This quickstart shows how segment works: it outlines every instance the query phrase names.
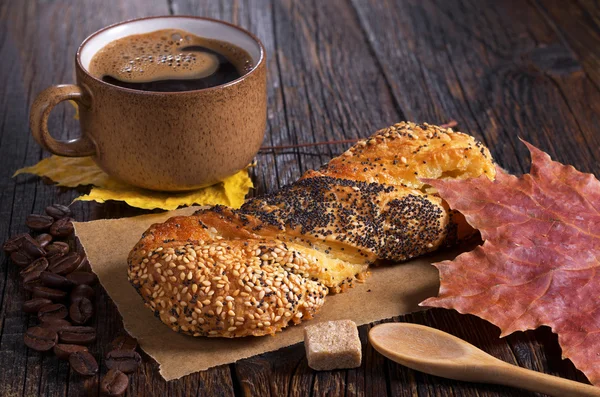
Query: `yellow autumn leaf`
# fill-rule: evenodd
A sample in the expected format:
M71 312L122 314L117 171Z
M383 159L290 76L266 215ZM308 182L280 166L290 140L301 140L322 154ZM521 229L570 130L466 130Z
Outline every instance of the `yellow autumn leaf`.
M125 185L113 180L109 187L93 187L89 194L76 198L75 200L103 202L107 200L114 200L123 201L134 207L146 209L159 208L172 211L180 206L203 205L213 205L220 204L235 208L239 208L243 204L245 196L252 186L247 170L242 170L219 183L205 188L188 192L156 192Z
M53 156L44 159L33 166L20 169L15 172L13 177L22 174L31 174L48 177L59 186L74 187L85 185L104 186L110 184L110 177L98 167L91 157L64 157L52 155Z
M79 111L78 106L76 102L72 100L67 101L74 107L76 113L75 114L73 118L77 120L79 120Z
M60 186L73 187L87 185L94 185L88 195L78 196L75 200L104 202L108 200L124 201L131 206L144 209L158 209L173 210L180 206L221 204L236 208L241 206L247 193L253 185L246 168L218 183L208 187L188 192L177 193L171 192L159 192L133 187L112 178L99 168L90 157L71 158L56 156L51 156L30 167L17 170L13 176L27 173L48 177Z

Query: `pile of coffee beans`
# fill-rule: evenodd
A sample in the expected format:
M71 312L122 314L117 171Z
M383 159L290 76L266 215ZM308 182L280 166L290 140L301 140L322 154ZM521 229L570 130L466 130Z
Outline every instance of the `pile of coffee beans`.
M70 209L64 205L54 204L45 209L46 215L32 214L27 217L26 224L31 232L15 235L5 242L3 248L13 263L21 268L20 275L24 288L32 293L31 298L23 303L22 310L27 313L36 314L40 324L27 329L24 336L24 344L31 349L42 352L51 351L60 359L69 361L72 370L82 376L91 376L97 374L99 369L98 363L87 347L96 340L96 332L94 327L88 326L94 316L94 305L95 291L93 287L98 281L96 275L91 272L86 256L77 252ZM123 394L127 389L129 382L127 374L134 372L141 363L141 357L136 351L138 341L128 336L121 336L114 340L104 362L109 370L101 381L101 389L106 395L117 396Z

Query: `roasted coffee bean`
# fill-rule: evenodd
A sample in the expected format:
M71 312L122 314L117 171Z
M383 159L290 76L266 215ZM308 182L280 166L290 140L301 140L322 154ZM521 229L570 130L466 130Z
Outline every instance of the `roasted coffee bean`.
M112 350L129 350L134 351L137 347L137 340L129 335L121 335L116 338L110 343L109 348Z
M96 284L98 280L96 274L91 272L81 271L76 271L67 275L66 278L74 284L77 285L83 285L83 284L92 286Z
M121 371L125 373L131 373L135 371L141 362L141 356L137 352L130 350L112 350L107 354L106 359L106 364L107 368L112 369L116 369Z
M77 270L79 271L86 272L92 272L91 267L89 264L88 258L85 256L83 256L82 260Z
M24 282L30 282L39 279L42 272L46 270L48 266L48 261L43 257L37 259L32 262L22 270L19 273L22 278Z
M40 257L45 256L47 253L44 248L42 248L38 241L31 237L26 236L22 241L20 251L24 252L30 257L34 259Z
M74 324L81 325L85 324L93 315L94 310L92 302L88 299L83 297L71 303L69 310L69 315Z
M33 258L31 257L23 251L19 250L20 251L13 252L10 256L11 261L17 265L21 267L27 266L29 264L33 261Z
M67 344L59 344L54 345L53 351L56 356L60 359L64 360L68 360L70 355L76 352L81 351L88 351L87 347L81 345Z
M40 279L43 285L51 288L55 288L65 290L70 289L76 285L65 277L48 271L45 271L40 274Z
M60 252L57 252L51 255L47 255L46 257L49 263L49 267L53 266L65 256L66 255Z
M72 252L55 261L50 261L49 270L54 273L62 275L65 275L74 271L78 268L81 261L81 258L78 253Z
M80 253L81 260L77 269L75 270L78 271L87 272L91 272L91 268L88 261L87 256L84 255L86 254L82 254Z
M19 250L21 246L22 240L27 235L29 234L25 233L22 233L14 236L13 236L6 241L3 246L3 249L6 253L10 254Z
M48 299L44 298L34 298L24 302L22 306L22 310L27 313L37 313L41 308L50 304L52 304L52 301Z
M35 237L35 239L43 249L45 247L53 240L53 236L49 234L45 233L43 233Z
M86 326L72 326L70 327L66 327L59 331L59 337L60 341L64 343L75 344L88 344L94 342L96 338L96 333L94 328Z
M102 393L109 396L119 396L125 393L128 387L129 381L127 375L122 372L118 370L110 369L102 379L100 385Z
M86 298L92 301L95 295L95 292L93 288L88 285L83 284L77 286L71 291L70 298L71 302L74 302L82 298Z
M67 293L64 291L52 288L41 286L35 286L32 290L34 297L45 298L53 300L53 301L62 300L66 297Z
M24 336L24 341L25 345L34 350L39 351L47 351L53 348L53 347L57 342L57 333L51 330L37 326L27 329Z
M23 288L27 291L29 292L33 292L34 288L43 286L40 279L36 279L28 282L24 282L23 284Z
M47 253L47 257L49 257L53 256L58 253L64 255L68 253L70 249L69 245L64 242L56 241L46 246L48 247L45 247Z
M39 325L40 327L50 329L57 333L63 329L72 326L72 324L68 321L64 319L50 318L46 319L44 319Z
M35 214L27 215L26 221L26 225L32 230L37 231L43 231L47 230L51 227L55 220L51 216Z
M53 204L45 208L46 215L47 214L57 220L62 218L69 217L71 214L71 210L66 206L59 204Z
M93 356L87 351L79 351L72 353L69 357L69 362L72 370L79 374L83 376L92 376L98 372L98 366L97 362Z
M74 227L72 223L74 218L63 218L54 222L50 228L50 235L57 237L62 238L70 236L74 232Z
M38 315L38 319L41 321L46 321L51 318L58 319L64 319L69 313L66 307L62 304L51 304L40 308Z

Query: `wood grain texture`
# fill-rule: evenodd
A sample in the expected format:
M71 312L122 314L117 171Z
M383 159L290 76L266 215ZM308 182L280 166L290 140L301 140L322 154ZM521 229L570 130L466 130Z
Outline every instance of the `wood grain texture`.
M600 32L598 28L600 21L600 9L597 1L593 0L578 0L573 2L572 6L568 7L564 7L564 3L558 0L536 0L535 4L548 19L548 21L562 38L566 44L570 46L577 56L586 72L589 76L596 86L600 86L600 54L595 51L591 51L588 49L600 43Z
M30 177L10 179L16 169L35 163L45 155L30 136L28 125L28 108L38 92L52 84L74 82L73 57L78 46L88 35L105 26L125 19L169 13L167 1L89 1L78 3L67 1L50 1L0 2L0 56L12 62L1 62L0 71L3 81L0 87L0 156L2 163L0 170L0 240L4 241L9 235L26 231L24 224L28 212L43 213L45 207L54 202L68 204L78 194L74 191L62 191ZM50 355L43 355L27 349L23 343L23 332L36 321L20 311L21 304L29 295L19 285L18 272L2 252L0 273L0 369L0 395L99 396L99 376L84 379L72 373L67 364ZM190 376L176 383L167 383L159 376L156 364L150 359L146 359L142 368L131 378L130 395L141 396L168 395L189 396L210 391L211 395L233 395L233 384L228 366ZM96 301L97 315L94 325L100 340L89 349L99 359L107 353L105 346L123 330L122 322L115 307L99 287ZM71 206L79 221L101 218L115 218L142 213L116 203L105 205L77 203ZM50 117L49 129L55 137L67 139L79 135L77 122L73 120L73 110L67 105L61 105ZM107 370L101 361L101 374Z
M28 132L28 108L38 92L52 84L73 82L73 55L80 42L92 32L108 24L129 18L173 13L207 16L234 22L257 34L267 48L269 75L268 128L264 144L270 146L356 138L402 119L440 123L456 118L460 130L470 133L487 143L500 164L514 173L528 171L529 161L519 136L549 152L555 159L600 175L600 33L600 5L597 1L521 0L303 0L199 0L108 0L35 0L0 2L0 60L0 78L0 241L24 229L25 216L55 202L68 204L77 193L47 185L32 177L10 178L15 169L35 163L44 156ZM364 363L357 369L318 373L309 368L301 344L165 383L159 376L156 363L146 356L143 365L131 378L128 396L250 395L267 396L525 396L533 394L499 386L461 383L415 372L392 362L375 352L367 343L368 326L360 327ZM25 329L36 321L19 311L28 294L19 286L17 270L0 253L0 395L19 396L99 395L98 376L84 381L70 372L68 365L51 356L31 352L21 343ZM461 337L506 362L583 382L586 378L568 361L562 361L556 337L546 328L498 339L499 330L485 321L438 308L392 319L430 325ZM274 191L344 150L349 145L330 145L259 153L253 173L257 194ZM98 287L96 328L101 339L91 349L98 358L106 353L106 344L124 330L116 307ZM77 203L72 206L78 220L132 216L144 212L113 202L104 204ZM73 138L79 133L70 108L64 104L52 114L49 127L56 138Z
M461 130L481 138L489 147L502 166L513 172L528 171L527 149L517 141L520 136L546 151L554 158L564 162L573 162L572 153L578 153L576 166L585 172L597 171L597 152L590 139L597 131L583 132L556 79L583 79L590 83L588 76L581 72L581 66L546 22L544 17L530 3L519 1L429 1L409 0L401 2L401 7L391 1L366 2L355 0L354 4L396 98L409 119L424 120L435 118L454 118L459 122ZM557 141L557 133L569 138Z

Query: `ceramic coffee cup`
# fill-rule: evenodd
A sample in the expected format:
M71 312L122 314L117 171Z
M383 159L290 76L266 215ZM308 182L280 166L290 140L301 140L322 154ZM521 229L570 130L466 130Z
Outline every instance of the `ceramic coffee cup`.
M254 35L234 25L213 19L185 16L166 16L145 18L123 22L105 28L89 36L80 46L76 55L76 85L59 85L50 87L41 93L32 105L30 123L33 135L40 145L54 154L71 157L90 156L108 174L132 185L153 190L172 191L183 191L210 185L236 172L249 164L261 145L265 131L267 99L266 86L266 59L264 47ZM244 49L251 57L254 65L249 72L229 83L201 90L178 92L157 92L134 90L112 85L92 76L88 70L92 57L107 44L122 37L169 28L175 28L188 31L198 36L226 41ZM81 131L81 136L74 140L62 141L52 138L47 127L47 120L54 106L64 100L73 100L78 103Z

